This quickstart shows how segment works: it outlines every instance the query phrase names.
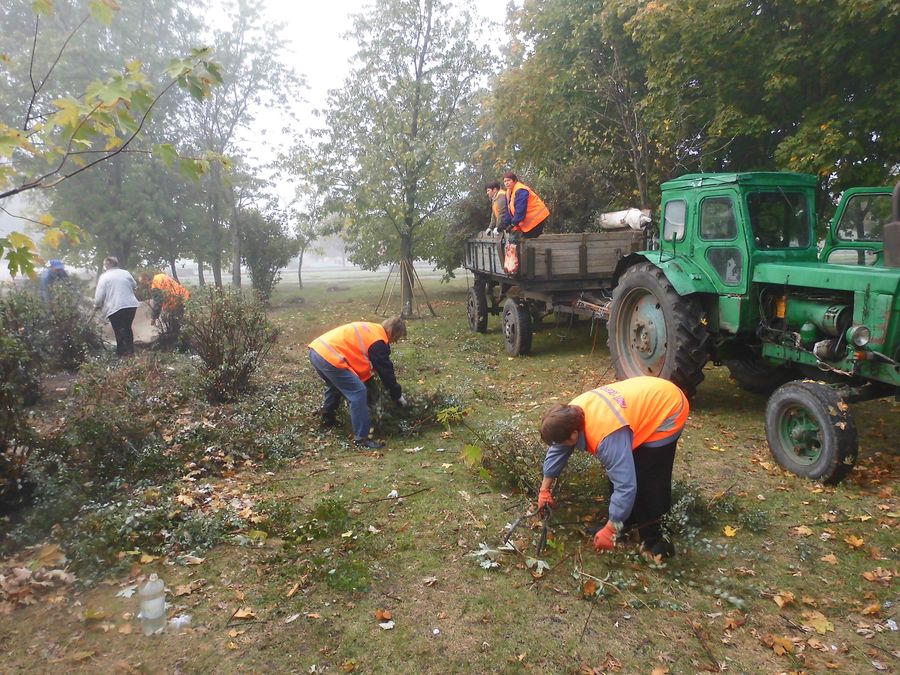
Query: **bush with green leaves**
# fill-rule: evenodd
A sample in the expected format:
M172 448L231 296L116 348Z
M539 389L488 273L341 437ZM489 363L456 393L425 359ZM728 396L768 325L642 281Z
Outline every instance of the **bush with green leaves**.
M211 289L203 293L195 293L187 307L184 323L184 332L192 350L199 358L198 368L208 400L212 403L221 403L233 400L250 388L252 377L268 354L276 340L279 332L268 320L263 304L234 290Z
M50 286L46 303L47 321L46 345L48 350L47 361L49 369L75 371L91 356L103 350L103 341L97 323L88 319L92 313L91 305L80 288L75 283L57 283Z
M27 352L21 342L9 334L0 325L0 512L18 502L25 486L23 482L28 454L30 434L26 424L21 382L25 374L29 357Z

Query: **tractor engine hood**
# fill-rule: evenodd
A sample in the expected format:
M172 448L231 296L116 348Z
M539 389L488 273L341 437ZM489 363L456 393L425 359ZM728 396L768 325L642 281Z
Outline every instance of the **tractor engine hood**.
M759 263L754 269L753 282L758 283L843 291L896 295L900 286L900 269L893 269L873 267L862 267L822 263L772 263Z

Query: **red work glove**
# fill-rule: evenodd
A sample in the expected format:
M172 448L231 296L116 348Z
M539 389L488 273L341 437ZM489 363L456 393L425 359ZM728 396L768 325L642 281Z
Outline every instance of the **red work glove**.
M594 548L598 551L602 551L613 550L615 543L618 530L612 521L608 521L604 527L595 534L594 539Z
M542 488L539 490L538 505L538 511L543 511L545 506L555 507L556 503L549 488Z

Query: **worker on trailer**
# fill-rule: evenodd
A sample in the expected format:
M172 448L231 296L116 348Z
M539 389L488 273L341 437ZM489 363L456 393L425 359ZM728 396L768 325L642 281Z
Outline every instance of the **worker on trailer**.
M351 424L356 445L368 449L382 448L384 444L369 437L371 423L369 414L366 382L372 378L373 370L378 373L381 380L393 400L404 408L407 404L400 385L397 381L390 355L390 344L404 338L407 332L406 324L401 316L392 316L381 324L366 322L355 322L343 325L329 331L309 343L309 359L314 369L327 385L323 405L319 413L324 426L334 426L336 422L335 415L342 396L347 399L350 410Z
M556 404L547 410L541 421L541 437L549 446L543 466L543 479L539 492L538 507L540 511L555 504L551 489L575 448L586 450L598 458L606 471L612 486L607 523L594 535L594 546L597 551L611 550L625 529L637 528L643 550L653 556L674 556L674 547L663 536L660 521L671 505L672 472L676 446L689 413L688 399L675 384L661 378L641 376L599 387L578 396L567 405Z
M501 188L501 184L495 180L488 183L485 187L487 197L491 203L491 217L487 234L495 236L498 232L502 222L504 214L508 211L506 191Z
M530 188L519 181L516 174L511 171L503 175L503 182L506 188L507 208L502 221L501 229L510 230L523 238L536 238L542 233L544 223L549 216L549 210L537 194Z

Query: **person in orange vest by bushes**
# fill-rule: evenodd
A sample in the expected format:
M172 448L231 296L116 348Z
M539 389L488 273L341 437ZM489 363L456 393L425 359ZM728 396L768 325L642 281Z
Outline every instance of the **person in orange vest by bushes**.
M604 467L612 486L607 523L594 534L593 544L597 551L612 550L624 528L636 528L639 532L642 550L654 556L674 556L674 547L663 537L660 520L671 506L672 473L676 447L689 413L688 399L675 384L661 378L641 376L605 385L579 395L567 405L556 404L547 410L541 421L541 437L549 446L543 466L543 480L539 491L538 510L556 506L551 489L575 448L585 450L596 456Z
M354 322L337 327L318 337L309 344L309 359L314 369L327 385L323 405L320 411L323 425L333 427L336 423L336 412L342 396L347 399L350 409L351 425L356 445L364 448L375 449L383 447L383 443L368 437L371 424L368 406L366 383L376 371L392 399L403 408L407 403L396 377L390 355L390 345L406 336L406 322L399 316L392 316L380 324L368 322Z
M503 175L503 183L506 188L507 208L502 221L501 229L510 230L516 235L522 238L536 238L542 233L545 220L549 217L549 210L537 194L530 188L519 181L517 175L511 171Z

